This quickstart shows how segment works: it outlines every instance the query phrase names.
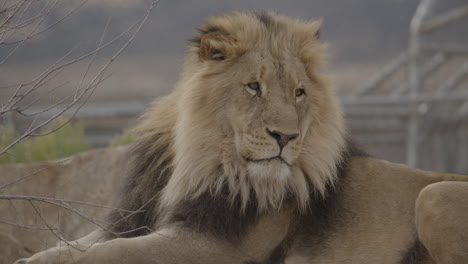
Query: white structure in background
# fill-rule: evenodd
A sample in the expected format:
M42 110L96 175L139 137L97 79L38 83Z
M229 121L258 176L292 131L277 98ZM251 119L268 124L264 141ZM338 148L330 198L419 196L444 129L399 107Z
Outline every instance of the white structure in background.
M376 146L384 156L395 161L405 161L410 166L428 169L468 173L468 0L422 0L411 22L408 51L399 56L361 87L351 96L342 98L350 124L352 133L360 143L371 145L373 150Z

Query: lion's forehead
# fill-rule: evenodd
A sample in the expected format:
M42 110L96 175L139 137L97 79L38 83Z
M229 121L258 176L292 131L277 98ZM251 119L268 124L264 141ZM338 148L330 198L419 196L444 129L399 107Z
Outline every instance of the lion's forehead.
M307 81L307 76L304 65L300 62L299 58L292 55L284 56L275 56L265 49L259 48L259 51L253 51L245 56L245 58L239 65L239 69L243 73L242 78L246 80L244 82L261 80L267 83L270 82L286 85L285 88L292 89L301 84Z

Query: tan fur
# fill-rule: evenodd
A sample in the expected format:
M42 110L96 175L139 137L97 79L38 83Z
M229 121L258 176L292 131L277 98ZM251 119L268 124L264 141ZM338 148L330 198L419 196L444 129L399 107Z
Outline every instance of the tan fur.
M288 191L294 193L301 208L305 208L309 199L308 180L322 194L326 184L334 181L336 165L344 147L344 127L341 112L329 83L324 76L317 74L322 61L323 46L315 37L319 22L303 22L277 16L278 21L285 24L285 29L272 36L261 22L251 14L234 13L227 16L216 17L208 21L206 27L219 27L223 33L209 33L201 36L201 47L191 47L182 77L173 93L159 101L146 116L138 130L150 135L171 129L172 137L167 137L172 146L174 171L163 193L163 205L170 208L185 199L193 199L208 190L215 194L221 191L221 187L227 182L233 198L239 194L246 205L252 191L257 195L260 209L278 208ZM268 125L285 130L295 126L301 136L296 145L288 144L284 152L292 167L272 165L270 171L285 171L276 177L251 175L253 171L268 171L268 166L252 164L249 168L242 156L242 151L258 158L267 158L277 152L276 143L265 131ZM247 109L238 109L237 104L247 104L252 96L244 91L244 83L258 80L265 88L265 102L258 103L257 108L268 109L268 114L246 113ZM294 103L290 100L295 87L306 84L307 91L306 102L300 102L311 106L301 115L294 108ZM200 49L214 47L221 51L228 59L223 63L200 60ZM278 85L274 63L284 64L285 70L294 73L286 83L286 89ZM282 102L284 96L290 97L288 102ZM291 115L289 123L283 122ZM223 170L219 174L220 164Z
M433 258L439 263L464 263L468 258L468 226L466 222L468 218L468 204L467 200L468 194L468 182L463 183L459 182L439 182L425 187L420 193L416 202L416 224L420 239L429 250Z
M360 264L365 263L399 264L405 254L418 238L418 233L430 232L432 225L415 223L415 202L421 190L430 184L442 181L468 181L465 176L431 173L367 157L355 157L348 160L345 175L339 179L337 170L346 147L344 122L340 108L327 79L319 73L324 46L316 38L320 22L306 22L275 15L265 18L243 13L233 13L209 19L190 48L186 65L175 91L154 104L137 130L151 147L144 158L151 159L163 144L169 146L157 163L173 159L161 169L173 171L160 195L160 212L169 212L183 202L195 200L203 194L209 193L213 199L228 190L230 200L240 199L244 209L254 196L258 205L259 220L238 240L224 239L188 228L179 222L167 223L151 234L133 238L119 238L91 246L87 252L58 248L37 254L31 258L17 263L160 263L169 264L192 263L217 264L276 263L269 259L277 246L287 246L283 261L288 264L309 263L333 264L340 263ZM321 218L308 211L321 194L329 199L325 190L335 184L339 195L336 206L326 213L336 217L315 227L314 218ZM285 134L298 135L282 149L281 160L262 161L279 153L279 142L267 131L280 131ZM421 263L435 263L431 243L427 242L428 253L420 258ZM447 223L451 228L446 235L467 227L468 219L455 225ZM466 204L468 193L465 188L456 191ZM261 92L250 89L248 83L260 83ZM295 89L305 89L305 96L295 98ZM433 241L429 236L421 236L422 242ZM142 186L142 192L151 192L150 186ZM462 249L467 247L466 241L458 241ZM451 218L466 216L455 213ZM467 259L462 257L459 263L466 263ZM426 201L422 193L419 201ZM443 250L451 245L442 245Z

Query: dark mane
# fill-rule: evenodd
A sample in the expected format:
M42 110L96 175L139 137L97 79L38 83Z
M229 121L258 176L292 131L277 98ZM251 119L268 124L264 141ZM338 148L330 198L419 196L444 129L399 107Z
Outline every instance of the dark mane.
M172 157L168 156L169 146L163 144L157 145L159 134L151 137L144 138L132 148L130 153L131 159L127 180L121 191L121 195L117 207L125 210L114 210L109 217L110 229L115 236L126 237L134 237L148 234L161 219L158 209L159 194L167 183L172 171L170 165ZM241 210L240 200L231 204L228 199L228 195L225 191L223 195L214 197L209 193L205 193L195 200L183 202L171 211L169 221L180 221L185 225L201 232L205 232L228 239L235 240L241 237L258 219L257 207L255 202L256 198L252 197L245 211ZM309 245L319 243L336 223L336 219L343 213L341 194L342 182L346 175L347 164L352 156L367 156L364 152L360 151L352 142L348 141L346 151L344 151L341 163L337 165L338 181L334 186L328 185L325 198L312 190L309 210L300 216L299 223Z
M233 203L230 202L227 194L215 196L207 192L202 195L196 200L183 202L177 206L171 216L170 222L181 222L187 227L199 232L211 234L218 237L232 241L239 241L243 236L257 221L260 216L257 209L256 198L252 197L245 210L241 209L241 202L239 198Z
M166 184L169 178L172 173L171 162L172 157L168 156L170 146L163 144L157 144L160 140L161 135L153 135L142 139L132 147L128 155L131 157L126 180L118 194L118 203L115 207L124 210L113 210L108 217L109 227L114 236L129 238L148 234L154 226L160 219L158 208L159 194Z
M337 164L337 180L334 185L327 185L326 190L326 195L324 196L316 192L311 193L311 201L309 209L306 213L302 214L300 222L301 227L300 229L303 234L305 244L309 245L316 245L321 244L329 232L339 224L339 219L343 218L343 214L346 214L346 210L343 205L343 189L346 183L347 169L350 162L353 157L365 157L369 156L366 152L362 151L354 142L347 138L347 148L342 154L341 162Z

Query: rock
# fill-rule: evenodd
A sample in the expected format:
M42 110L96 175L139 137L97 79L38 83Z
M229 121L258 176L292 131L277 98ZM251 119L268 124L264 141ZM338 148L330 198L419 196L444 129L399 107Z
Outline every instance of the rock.
M17 259L51 247L59 241L58 236L68 240L74 240L99 227L86 218L91 218L102 226L105 222L105 217L110 209L101 207L92 206L81 203L72 203L57 201L51 201L52 203L69 205L74 208L68 209L42 201L33 200L29 197L45 197L76 201L107 207L112 206L114 194L120 185L125 172L125 161L123 157L128 147L117 147L89 151L66 159L54 161L29 164L9 164L0 166L0 195L4 196L0 201L0 263L11 263ZM5 199L5 196L20 196L24 199ZM48 226L52 228L54 232L49 231ZM41 218L36 211L40 212Z

